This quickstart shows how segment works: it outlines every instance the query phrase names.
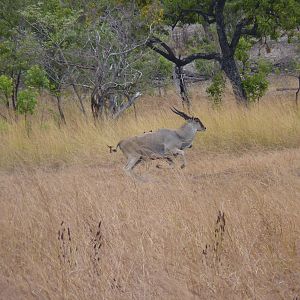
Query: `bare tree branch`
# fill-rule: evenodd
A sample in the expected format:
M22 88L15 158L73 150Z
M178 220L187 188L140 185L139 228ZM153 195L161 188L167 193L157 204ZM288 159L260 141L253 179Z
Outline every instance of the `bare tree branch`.
M188 56L184 58L177 58L175 55L174 51L165 43L156 37L149 40L147 45L152 49L163 56L170 61L172 61L175 65L180 66L184 66L188 64L197 59L214 60L215 60L219 61L221 58L220 54L215 52L211 53L196 53ZM167 52L165 52L158 48L154 46L154 44L158 44L162 46Z
M143 93L138 92L132 96L126 95L128 99L129 100L118 107L116 112L113 114L113 118L115 119L119 117L123 112L131 106L139 99L142 94Z
M156 37L153 37L147 40L147 46L164 57L168 60L173 62L173 63L177 64L179 63L179 59L175 56L174 52L167 44ZM156 44L163 47L165 51L162 50L155 46Z
M213 52L211 53L198 53L192 54L182 59L180 65L183 66L188 64L197 59L211 60L215 60L220 61L221 59L221 55L218 53Z

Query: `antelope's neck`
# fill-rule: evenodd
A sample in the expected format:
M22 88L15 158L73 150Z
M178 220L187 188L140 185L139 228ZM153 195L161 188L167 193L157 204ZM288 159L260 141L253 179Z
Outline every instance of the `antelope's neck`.
M192 142L194 138L197 131L191 124L187 123L188 124L185 124L177 130L176 131L179 136L185 141L188 142Z

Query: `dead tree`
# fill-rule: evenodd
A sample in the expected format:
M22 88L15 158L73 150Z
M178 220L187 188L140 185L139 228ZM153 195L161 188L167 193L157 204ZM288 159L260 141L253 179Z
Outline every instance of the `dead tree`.
M123 7L121 8L107 9L100 18L95 19L82 37L82 46L77 53L77 61L81 62L75 67L82 72L81 79L81 84L91 88L91 108L94 118L97 119L103 116L116 118L135 103L139 99L141 92L138 88L142 73L135 68L136 61L141 57L143 45L145 47L146 40L139 41L135 37L134 33L136 30L135 24L132 23L132 11Z

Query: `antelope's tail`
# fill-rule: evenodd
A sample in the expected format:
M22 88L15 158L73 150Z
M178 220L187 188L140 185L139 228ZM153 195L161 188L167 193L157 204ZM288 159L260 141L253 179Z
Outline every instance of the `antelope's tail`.
M118 148L120 143L119 142L115 148L112 147L114 146L111 146L107 145L108 149L109 147L109 152L112 153L113 152L117 152L117 148Z

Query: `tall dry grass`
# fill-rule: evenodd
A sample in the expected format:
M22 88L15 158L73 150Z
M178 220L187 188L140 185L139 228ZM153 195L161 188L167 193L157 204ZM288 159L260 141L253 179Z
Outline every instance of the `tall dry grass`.
M138 172L147 173L155 180L140 184L122 173L124 159L120 153L109 155L105 144L115 144L121 138L152 129L180 126L183 122L169 111L169 105L179 105L171 92L164 98L145 96L139 104L137 121L131 111L116 122L106 121L95 125L81 117L71 108L67 107L67 126L61 126L51 117L44 116L43 125L40 114L32 118L32 129L28 137L22 121L8 125L1 125L0 163L2 168L0 174L0 299L298 299L300 295L300 150L300 113L293 107L292 94L288 100L271 91L262 102L246 111L233 105L229 95L222 110L212 110L206 103L202 91L195 90L193 94L193 113L202 119L209 130L197 137L194 147L187 151L187 169L156 169L151 162L138 167Z
M137 183L122 173L120 155L111 162L103 162L93 166L77 165L58 169L44 168L19 169L12 172L2 173L0 184L0 244L0 299L298 299L300 292L300 201L300 151L288 149L261 153L245 153L239 156L231 154L203 154L198 149L189 154L189 166L185 169L163 170L142 166L143 173L150 173L157 182Z
M169 109L172 104L180 108L179 98L171 90L164 98L144 96L137 107L137 119L132 109L117 121L101 121L95 125L91 116L86 120L75 107L70 104L66 105L67 126L59 125L58 120L51 115L45 116L45 108L31 118L31 130L28 138L24 121L20 115L19 121L11 124L0 123L0 165L6 167L12 167L20 165L44 165L56 163L69 163L81 161L100 160L104 157L108 158L107 145L116 145L120 139L147 131L165 127L170 128L176 128L182 124L183 120L173 114ZM294 102L289 99L280 99L277 94L273 95L272 91L263 99L259 105L251 105L248 110L235 105L231 95L225 98L223 107L219 109L212 109L203 95L203 91L195 89L193 93L193 103L192 114L199 116L208 129L206 133L198 135L194 146L204 151L215 151L219 152L260 149L272 149L288 147L296 147L300 145L300 110L295 108ZM294 95L290 94L290 98Z

